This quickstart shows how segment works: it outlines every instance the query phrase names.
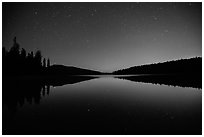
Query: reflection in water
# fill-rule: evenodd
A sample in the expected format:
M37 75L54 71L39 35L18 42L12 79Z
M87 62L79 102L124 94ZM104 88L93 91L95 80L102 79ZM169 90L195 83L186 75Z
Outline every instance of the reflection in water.
M18 104L22 107L26 100L29 104L36 103L34 104L38 104L40 103L41 95L44 97L47 93L48 96L50 91L50 86L56 87L54 86L60 86L68 84L73 84L88 80L92 79L95 77L83 76L71 76L62 78L56 77L52 77L44 79L43 78L39 79L29 78L30 79L25 78L17 79L16 80L8 79L3 80L3 104L8 106L8 108L14 112L16 111L16 108Z
M89 80L88 76L86 81L75 84L69 84L62 86L53 87L53 85L58 85L51 80L46 81L42 80L28 80L24 81L20 80L11 82L12 81L3 81L3 134L201 134L202 120L202 109L201 90L190 88L170 87L162 85L156 85L132 82L111 77L106 77ZM70 80L73 81L60 80L66 83L72 83L78 79L79 82L87 78L78 78ZM16 111L16 112L9 115L8 108ZM32 105L36 103L37 105Z
M62 86L68 84L73 84L89 80L96 78L98 77L94 76L66 76L68 77L64 76L65 77L58 76L53 77L46 78L46 81L45 79L46 83L48 83L50 85L55 87L56 86Z
M3 98L3 105L7 105L9 109L15 111L17 106L20 105L22 107L26 100L29 104L36 103L34 104L39 104L40 102L42 92L44 96L45 94L45 87L47 90L47 94L49 94L49 90L50 86L46 85L44 85L40 82L36 81L30 81L22 80L18 81L12 80L8 80L10 81L3 81L3 94L2 92Z
M202 87L202 75L170 75L140 75L136 76L120 76L116 78L124 79L136 82L152 83L155 84L162 84L174 86L187 87L189 87L201 89Z

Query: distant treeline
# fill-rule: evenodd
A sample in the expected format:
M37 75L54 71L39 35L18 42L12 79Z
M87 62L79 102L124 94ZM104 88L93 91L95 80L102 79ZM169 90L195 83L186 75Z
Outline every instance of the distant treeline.
M138 66L132 67L125 69L119 70L112 73L114 74L121 74L119 75L128 74L187 74L191 75L189 74L197 75L195 74L201 75L202 73L202 57L197 57L193 58L187 59L182 59L173 61L169 61L161 63L151 64Z
M79 68L71 66L58 65L54 64L56 65L53 65L46 69L46 74L54 76L59 75L57 76L74 75L100 75L104 73L100 73L102 72L87 69Z
M42 51L38 50L34 53L32 50L30 53L27 53L25 49L23 47L20 51L20 46L16 41L16 36L13 41L15 42L8 52L5 47L3 47L2 52L2 67L3 75L20 75L29 74L27 75L34 74L42 74L45 68L50 66L50 61L49 59L46 61L45 57L42 62L42 57L41 52Z

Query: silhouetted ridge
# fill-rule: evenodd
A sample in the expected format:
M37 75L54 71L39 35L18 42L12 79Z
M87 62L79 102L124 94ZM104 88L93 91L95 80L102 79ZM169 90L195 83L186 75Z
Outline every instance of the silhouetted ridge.
M53 65L51 66L46 69L46 73L50 75L99 75L103 73L100 72L91 70L79 68L71 66L57 65Z
M38 49L35 53L32 51L29 53L28 54L24 48L23 47L20 51L20 46L17 42L15 37L13 41L15 42L9 51L7 51L4 46L2 50L3 73L4 75L8 75L12 76L17 75L21 76L24 75L40 75L38 76L46 75L50 75L48 76L55 75L99 75L103 73L97 71L79 68L71 66L55 65L50 66L50 59L42 59L41 51L39 50Z
M162 62L164 63L150 64L144 65L131 67L129 68L120 70L113 72L113 74L117 74L121 75L126 74L124 75L133 74L179 74L198 75L202 75L202 58L200 57L194 57L196 58L184 59L172 61Z
M173 61L169 61L161 63L144 65L132 67L126 69L120 70L113 72L113 74L122 75L137 75L135 76L130 76L118 77L120 78L129 80L137 82L141 82L159 84L163 84L168 85L185 87L202 88L202 58L200 57L196 57L194 58L177 60Z

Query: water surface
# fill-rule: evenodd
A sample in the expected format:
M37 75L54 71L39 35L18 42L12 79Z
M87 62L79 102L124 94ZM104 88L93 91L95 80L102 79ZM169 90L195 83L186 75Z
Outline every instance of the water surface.
M46 86L33 82L29 85L30 89L24 89L28 88L28 84L24 85L23 83L14 85L12 87L4 86L4 92L10 92L19 96L20 99L13 101L14 97L10 97L6 93L3 105L3 133L6 134L100 134L167 134L201 134L202 124L202 102L201 89L177 87L171 86L129 81L129 80L115 78L111 76L103 76L103 77L91 79L77 83L68 84L60 86ZM15 92L20 92L21 89L26 95L19 95ZM39 84L38 89L35 84ZM32 95L28 94L32 91ZM10 102L7 98L11 98Z

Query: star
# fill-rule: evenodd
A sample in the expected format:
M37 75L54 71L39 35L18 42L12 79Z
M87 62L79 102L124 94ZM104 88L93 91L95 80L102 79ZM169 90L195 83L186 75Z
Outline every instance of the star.
M34 11L34 15L37 15L38 13L38 9L34 8L33 11Z
M94 16L94 13L91 13L91 16Z
M157 21L158 19L158 17L154 16L152 16L153 20Z

